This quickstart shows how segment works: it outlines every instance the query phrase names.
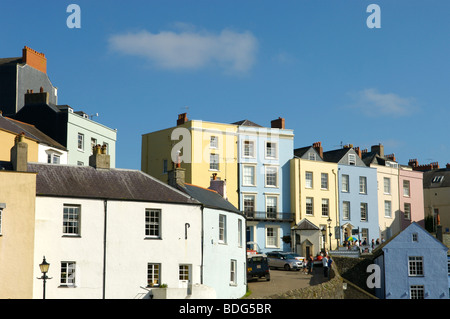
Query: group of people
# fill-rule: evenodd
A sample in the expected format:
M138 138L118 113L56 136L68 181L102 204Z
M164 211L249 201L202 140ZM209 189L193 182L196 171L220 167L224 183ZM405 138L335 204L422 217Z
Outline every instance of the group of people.
M329 255L321 253L323 270L324 270L324 277L330 278L329 277L329 270L333 261ZM303 272L306 274L312 274L314 263L314 259L312 255L308 256L310 257L304 259L303 266Z
M361 247L369 246L369 244L366 237L365 239L364 237L363 241L359 240L354 240L352 239L344 241L343 246L346 247L348 248L346 249L358 249ZM373 238L371 241L370 245L372 249L373 250L376 246L380 245L380 241L377 237L376 242ZM381 243L385 241L382 238Z

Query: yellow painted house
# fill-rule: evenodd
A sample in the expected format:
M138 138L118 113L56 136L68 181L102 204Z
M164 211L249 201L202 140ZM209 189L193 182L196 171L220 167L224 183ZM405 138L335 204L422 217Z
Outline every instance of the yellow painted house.
M322 250L330 250L330 244L332 249L336 249L338 242L335 238L335 226L339 226L338 197L338 188L337 179L338 167L336 163L326 162L321 158L323 151L320 142L307 147L294 150L294 158L290 161L291 177L291 209L295 216L295 225L293 228L294 235L293 246L294 251L304 256L309 255L315 255Z
M146 173L168 184L170 173L178 163L184 173L184 179L186 183L208 188L213 178L226 181L226 197L234 206L239 207L238 185L237 142L237 126L235 125L187 119L186 113L178 115L177 126L158 131L145 134L142 137L141 170Z
M0 170L0 287L0 299L29 299L33 297L33 286L35 276L36 266L34 263L35 223L36 179L36 174L28 172L3 170L3 166ZM23 170L25 162L20 165L13 164L14 169ZM23 151L24 147L20 149Z
M0 161L10 161L10 150L14 146L16 135L17 137L17 132L16 132L0 127ZM30 162L38 162L38 154L39 142L35 139L29 137L25 135L25 141L28 145L28 157Z

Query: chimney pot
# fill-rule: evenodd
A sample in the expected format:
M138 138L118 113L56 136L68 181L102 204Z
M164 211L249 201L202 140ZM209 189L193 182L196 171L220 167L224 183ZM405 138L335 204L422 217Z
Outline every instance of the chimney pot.
M177 122L177 126L185 123L188 121L187 114L188 113L181 113L183 114L179 114L178 117Z

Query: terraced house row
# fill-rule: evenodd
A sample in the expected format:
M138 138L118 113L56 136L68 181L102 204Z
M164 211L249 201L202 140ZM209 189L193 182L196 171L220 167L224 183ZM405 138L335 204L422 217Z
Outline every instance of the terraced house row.
M351 236L371 244L372 240L381 242L387 240L413 222L424 225L423 172L413 170L410 166L398 164L393 154L386 155L382 144L372 146L370 151L348 144L341 148L324 152L321 142L316 142L304 147L294 149L294 131L286 128L284 118L274 119L267 128L248 120L242 120L231 124L189 120L186 113L179 115L175 126L167 129L142 135L142 154L141 169L166 183L175 165L185 171L184 181L209 188L212 180L222 180L222 195L244 213L247 219L246 238L250 249L265 252L275 250L294 251L302 255L315 255L324 250L334 250Z

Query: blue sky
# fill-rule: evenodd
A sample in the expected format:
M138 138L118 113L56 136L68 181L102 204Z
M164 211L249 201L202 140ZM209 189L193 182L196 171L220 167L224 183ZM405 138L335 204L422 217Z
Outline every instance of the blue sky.
M449 118L450 48L450 1L383 0L307 1L228 0L224 1L136 1L35 1L23 0L19 7L15 1L3 0L0 4L0 57L18 57L25 45L45 54L48 60L47 71L54 86L58 87L58 102L90 114L99 113L95 120L118 131L116 167L140 169L141 134L174 126L179 113L188 112L189 119L228 123L248 119L264 126L270 126L270 121L279 117L286 118L286 128L293 129L295 134L295 148L321 141L325 151L347 144L370 149L371 145L382 143L387 154L394 153L399 163L406 164L410 158L417 158L420 164L438 161L441 167L450 161L449 133L445 118ZM65 11L71 2L81 7L81 28L67 28L66 21L71 13ZM381 28L368 28L366 21L370 14L366 10L369 4L378 4L381 11Z

